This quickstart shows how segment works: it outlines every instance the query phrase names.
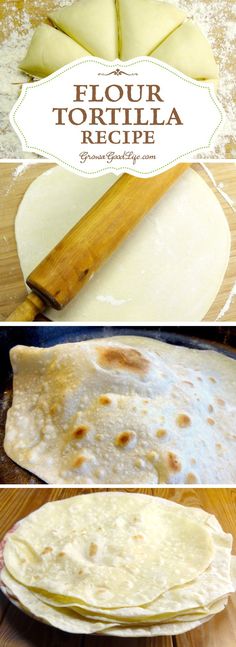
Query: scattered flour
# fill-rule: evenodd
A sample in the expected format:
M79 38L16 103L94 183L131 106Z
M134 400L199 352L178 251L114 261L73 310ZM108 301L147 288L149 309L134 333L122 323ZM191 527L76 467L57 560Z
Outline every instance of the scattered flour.
M220 70L219 99L224 108L226 116L225 124L216 142L214 150L205 156L209 158L236 158L236 128L234 76L235 62L233 58L235 50L235 22L234 2L230 0L168 0L186 10L189 17L194 16L201 28L212 44ZM5 13L2 32L3 41L0 47L0 59L3 63L1 74L0 97L0 121L1 125L0 146L0 159L31 158L37 156L22 152L21 145L9 122L9 114L20 92L22 83L27 82L28 77L19 71L18 67L19 61L23 58L32 36L34 29L30 16L26 8L19 12L15 4L7 0L2 0L2 9ZM42 15L45 7L45 20L48 12L48 0L31 0L30 5L34 10L34 16L38 22L43 22ZM63 6L71 4L71 0L55 0L55 6ZM25 0L22 5L26 7Z
M4 0L2 2L2 10L5 16L2 27L2 35L3 39L0 45L0 58L1 62L0 85L0 159L34 158L37 156L28 152L23 153L20 142L9 121L9 114L21 91L21 85L29 80L29 77L20 71L18 67L19 62L23 59L35 29L32 25L30 14L26 9L19 11L14 3ZM48 12L48 1L42 0L39 4L38 0L31 0L30 4L34 11L34 18L39 22L43 22L41 17L43 8L45 7L45 20ZM57 0L54 6L64 6L72 2L69 0ZM40 3L40 14L36 14ZM26 5L25 0L23 5Z
M222 182L218 184L216 182L213 174L207 166L203 163L200 164L208 176L216 190L217 190L225 201L235 214L236 212L236 206L235 202L224 190L224 185Z
M217 321L221 319L225 316L231 307L236 296L236 283L235 283L224 306L223 307L220 312L216 319Z
M12 174L12 177L15 178L23 174L27 168L33 164L38 163L38 162L37 158L36 160L30 159L32 160L26 160L21 163L22 164L17 165Z

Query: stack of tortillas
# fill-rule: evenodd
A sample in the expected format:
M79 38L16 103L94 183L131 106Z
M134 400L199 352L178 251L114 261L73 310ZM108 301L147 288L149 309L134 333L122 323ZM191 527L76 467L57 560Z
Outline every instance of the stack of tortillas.
M191 349L164 343L152 338L133 336L96 339L44 348L17 346L10 352L14 375L13 390L13 406L8 412L4 448L9 457L23 467L49 483L99 484L132 483L154 484L161 483L234 483L236 479L236 361L222 353Z
M25 611L49 624L72 633L102 633L127 637L177 634L193 629L224 609L230 593L234 591L233 578L232 536L224 533L215 517L199 509L185 507L166 500L136 493L112 492L100 492L71 498L61 501L48 503L21 521L5 539L3 549L3 565L1 576L3 591Z

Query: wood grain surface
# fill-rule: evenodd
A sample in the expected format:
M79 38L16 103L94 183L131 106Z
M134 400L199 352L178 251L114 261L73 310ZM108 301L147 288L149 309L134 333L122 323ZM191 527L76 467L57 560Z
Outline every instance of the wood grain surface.
M7 316L25 299L26 292L18 258L14 233L14 222L18 207L27 188L36 177L54 165L47 163L29 164L23 172L16 174L18 165L14 163L1 164L0 183L0 199L2 207L2 215L0 223L0 316L2 320L6 320ZM236 216L232 209L224 200L218 192L216 192L217 197L220 202L228 220L231 231L232 241L230 262L220 291L213 305L206 316L205 321L214 321L227 300L236 280ZM231 198L236 201L236 165L232 163L214 163L206 165L213 174L216 181ZM236 297L231 306L221 321L236 321ZM200 164L193 164L193 168L198 171L212 189L214 187Z
M109 647L152 647L235 647L236 641L236 594L232 595L227 608L208 623L193 631L176 637L125 639L106 637L85 637L75 636L55 630L29 618L7 601L2 594L0 598L0 647ZM167 498L188 506L200 507L215 515L225 531L233 534L234 540L234 553L236 553L236 489L230 488L211 489L203 488L188 489L176 488L134 489L130 488L125 491L137 491ZM18 520L48 501L66 498L75 495L98 490L98 488L84 490L76 488L28 488L0 489L0 539L4 536L5 532Z

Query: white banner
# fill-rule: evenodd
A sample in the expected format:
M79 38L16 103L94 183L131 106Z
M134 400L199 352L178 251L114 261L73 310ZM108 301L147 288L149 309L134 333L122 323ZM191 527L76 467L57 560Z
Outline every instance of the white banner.
M111 62L92 57L86 57L66 66L43 80L23 85L22 92L10 115L11 124L21 140L23 150L37 153L85 177L101 175L110 172L118 175L124 172L143 177L155 175L181 161L196 158L198 153L208 151L223 122L223 111L216 97L213 84L195 81L169 66L151 57L141 57L125 62L118 60Z

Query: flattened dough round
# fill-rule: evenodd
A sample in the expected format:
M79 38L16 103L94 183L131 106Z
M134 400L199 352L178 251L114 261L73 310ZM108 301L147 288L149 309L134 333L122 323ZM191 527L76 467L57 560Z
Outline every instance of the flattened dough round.
M204 317L219 291L229 261L230 247L230 232L225 215L217 198L202 178L189 168L148 214L112 256L94 276L75 299L61 312L50 309L47 313L52 320L90 322L183 321L199 321ZM26 278L32 270L67 232L117 179L112 174L94 179L82 178L60 167L56 167L39 176L27 190L18 210L15 227L18 252L23 273Z

